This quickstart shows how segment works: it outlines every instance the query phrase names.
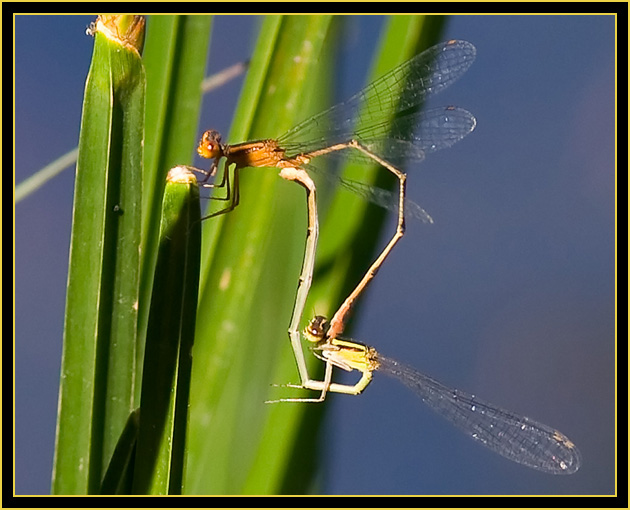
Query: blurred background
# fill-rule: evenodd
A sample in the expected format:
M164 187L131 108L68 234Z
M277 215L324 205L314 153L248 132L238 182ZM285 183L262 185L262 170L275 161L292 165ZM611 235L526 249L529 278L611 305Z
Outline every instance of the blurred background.
M474 113L478 121L475 132L449 150L434 154L419 166L409 168L408 194L434 217L435 225L408 224L407 233L372 283L355 317L353 337L454 387L559 429L580 447L583 467L572 476L549 476L512 463L478 445L430 411L406 387L377 373L372 384L361 397L332 395L321 452L321 487L324 494L613 494L615 487L615 19L611 16L454 16L449 19L443 39L466 39L477 46L477 61L461 80L431 101L430 105L458 105ZM74 171L68 170L16 207L15 435L16 489L17 494L49 494L52 465L71 220ZM92 40L84 33L93 16L18 16L16 20L16 124L15 179L18 183L77 145L84 84L92 52ZM348 16L345 36L340 42L340 100L358 90L364 83L384 18L380 16ZM260 19L253 16L217 16L214 21L208 75L250 57ZM210 127L227 134L242 82L240 77L205 97L200 132ZM395 225L393 218L382 242L390 237Z

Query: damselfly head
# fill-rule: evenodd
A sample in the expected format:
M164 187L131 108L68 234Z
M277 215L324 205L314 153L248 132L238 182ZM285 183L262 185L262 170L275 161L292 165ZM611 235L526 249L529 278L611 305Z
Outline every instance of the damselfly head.
M324 339L326 335L329 328L329 321L324 317L318 315L311 319L309 323L306 327L304 331L304 335L306 339L312 342L318 342Z
M197 151L201 157L209 159L217 158L222 156L221 138L221 134L214 130L208 130L203 134L198 146Z

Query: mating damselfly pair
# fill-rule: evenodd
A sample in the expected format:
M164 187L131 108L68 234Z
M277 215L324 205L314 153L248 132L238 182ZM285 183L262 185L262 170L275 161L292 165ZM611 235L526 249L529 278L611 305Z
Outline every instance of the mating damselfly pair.
M219 133L212 130L205 132L198 146L198 154L213 161L205 180L217 173L219 160L226 158L222 179L212 184L201 183L207 187L225 190L226 206L207 217L212 217L232 211L240 201L239 172L244 167L278 167L282 178L296 182L306 189L308 221L305 251L289 331L301 384L284 386L319 391L319 396L312 398L285 398L269 402L322 402L328 392L358 394L370 383L374 371L382 371L399 379L417 393L426 404L482 444L513 461L550 473L569 475L580 467L580 455L573 443L560 432L530 419L504 410L461 391L449 388L428 376L381 355L375 349L341 337L352 307L405 232L405 218L409 213L431 222L430 216L421 208L406 199L406 174L398 168L405 161L420 161L429 153L449 147L473 131L477 121L471 113L461 108L450 106L420 110L427 98L445 89L465 73L474 60L476 51L473 45L465 41L451 40L432 47L398 66L345 101L307 119L280 137L234 144L223 144ZM309 374L301 338L300 325L313 276L319 228L315 185L309 174L309 164L313 159L343 152L361 161L377 164L390 172L398 179L396 232L330 321L317 315L304 330L304 338L311 343L311 352L327 364L323 380L314 379ZM387 205L390 193L364 184L340 180L341 185L381 205ZM361 372L361 379L353 385L335 383L332 379L334 367ZM230 166L234 168L233 181L227 171Z

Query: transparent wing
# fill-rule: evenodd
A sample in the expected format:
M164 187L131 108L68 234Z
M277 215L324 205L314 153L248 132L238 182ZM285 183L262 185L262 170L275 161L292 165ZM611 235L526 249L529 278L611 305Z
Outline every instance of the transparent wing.
M356 181L346 179L338 178L337 181L343 188L379 206L392 211L398 211L399 197L398 192L394 192ZM420 205L409 199L405 199L405 219L417 219L425 223L434 223L432 218Z
M359 140L371 151L382 156L395 166L399 166L406 160L422 161L426 153L434 152L448 147L460 140L474 129L476 120L473 115L464 109L453 107L443 107L428 110L417 115L419 122L415 134L411 135L409 131L404 129L403 123L408 117L404 117L395 122L367 128L355 134L355 138ZM310 163L307 167L335 184L339 184L351 192L388 210L398 210L398 194L355 181L343 179L331 173L317 170L317 164ZM374 164L374 161L359 150L349 149L329 153L325 157L330 158L341 157L347 160L367 164ZM410 200L405 200L405 218L419 219L426 223L433 223L432 218L422 207ZM309 152L303 148L297 148L297 152ZM395 138L396 133L400 133L400 138ZM404 132L408 138L402 137Z
M386 190L373 185L353 180L340 177L338 174L331 170L313 163L303 165L311 174L323 179L333 186L340 186L347 191L361 198L387 210L397 212L399 205L399 192L397 187L395 191ZM427 211L411 199L405 199L404 206L404 211L405 219L410 220L419 220L430 225L434 223L433 219ZM360 153L357 151L349 150L343 152ZM374 163L371 159L366 160Z
M371 125L358 130L350 135L348 139L335 141L325 140L310 142L304 144L281 142L290 156L324 148L336 143L342 143L354 139L360 142L370 150L395 165L399 165L408 160L419 162L423 160L426 154L448 148L472 132L476 125L476 118L465 109L451 106L435 108L405 116L376 125ZM326 157L341 157L348 160L366 164L375 162L362 152L350 149L328 153Z
M416 112L428 97L446 88L464 74L474 60L476 51L473 45L464 41L449 41L434 46L397 67L367 86L350 98L301 123L279 138L281 145L291 151L307 152L356 138L364 142L387 139L403 139L418 147L420 152L424 152L423 145L427 148L435 146L434 150L451 145L474 129L474 117L464 110L452 109L459 112L465 112L470 127L466 130L460 130L461 134L451 142L444 142L440 131L422 130L423 115ZM387 159L397 155L386 152L379 154ZM427 138L432 138L432 143L424 142Z
M518 463L552 474L572 474L580 468L581 458L578 450L572 442L559 431L530 419L492 405L462 391L449 388L437 381L413 369L378 354L379 370L397 378L418 394L427 405L461 429L472 438L499 454Z

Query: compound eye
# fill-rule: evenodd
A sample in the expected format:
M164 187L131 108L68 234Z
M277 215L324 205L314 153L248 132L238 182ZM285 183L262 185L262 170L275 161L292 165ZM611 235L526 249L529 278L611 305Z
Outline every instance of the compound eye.
M197 151L200 156L209 159L217 158L222 156L221 135L217 131L209 130L203 134L198 146Z
M308 339L315 342L319 341L325 338L327 332L329 328L329 324L327 319L322 316L315 316L309 323L305 330L305 334Z

